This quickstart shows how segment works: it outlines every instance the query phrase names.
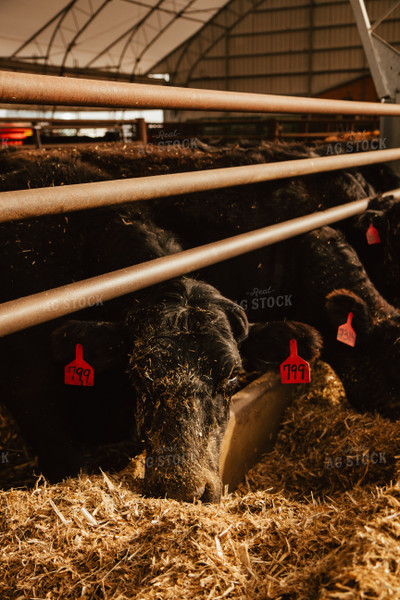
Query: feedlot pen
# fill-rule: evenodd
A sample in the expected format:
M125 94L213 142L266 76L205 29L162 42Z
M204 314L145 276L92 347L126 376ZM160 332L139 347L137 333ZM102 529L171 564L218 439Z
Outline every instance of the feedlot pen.
M360 414L348 405L341 383L327 364L316 362L311 385L301 387L293 404L288 408L275 447L246 476L236 492L224 495L219 505L185 504L171 500L146 498L141 493L142 462L138 458L120 473L78 477L53 486L39 477L33 489L1 492L1 518L0 589L2 598L202 598L308 598L399 597L400 555L398 548L398 423L370 413ZM103 302L111 299L367 211L370 198L365 198L125 269L11 301L0 306L0 336L4 336L90 306L92 297L101 296ZM250 165L64 186L0 192L0 218L3 222L214 189L337 170L400 159L400 148L355 154L308 158L280 163ZM400 106L253 95L168 88L161 94L152 86L109 83L7 73L0 73L0 100L11 103L58 104L76 106L180 108L269 112L292 112L400 115ZM25 479L18 474L31 470L32 463L12 462L19 442L5 412L1 422L6 442L0 467L16 485Z

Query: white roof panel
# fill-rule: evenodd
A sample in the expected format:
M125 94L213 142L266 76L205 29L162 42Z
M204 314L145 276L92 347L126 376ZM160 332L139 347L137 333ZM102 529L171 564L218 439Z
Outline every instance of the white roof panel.
M42 65L49 65L64 68L93 69L128 75L144 75L151 73L151 69L167 55L194 34L226 4L227 0L36 0L0 0L0 56L2 60L9 59Z

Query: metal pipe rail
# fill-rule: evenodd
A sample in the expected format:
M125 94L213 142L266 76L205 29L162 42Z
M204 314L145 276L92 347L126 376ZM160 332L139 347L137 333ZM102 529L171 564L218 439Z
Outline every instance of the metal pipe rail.
M371 197L346 204L232 237L112 272L0 304L0 337L73 313L91 305L93 297L106 301L144 288L190 272L284 240L332 223L365 212ZM400 198L400 188L386 194Z
M17 128L26 126L27 124L39 126L43 128L48 128L57 129L61 128L65 129L82 127L83 128L102 128L107 126L128 125L136 124L137 118L129 119L121 118L123 119L75 119L57 119L41 117L0 117L0 128L3 126L8 127L13 126Z
M277 113L306 113L321 114L340 113L344 114L400 116L400 106L395 104L335 100L249 93L232 92L131 83L117 82L21 73L0 70L0 103L44 105L55 104L62 106L84 106L118 108L183 109L190 110Z
M124 180L117 180L3 192L0 193L0 222L21 219L48 214L57 214L125 203L166 197L188 193L255 183L353 167L400 159L400 149L388 149L356 154L300 159L266 164L241 166L136 178Z

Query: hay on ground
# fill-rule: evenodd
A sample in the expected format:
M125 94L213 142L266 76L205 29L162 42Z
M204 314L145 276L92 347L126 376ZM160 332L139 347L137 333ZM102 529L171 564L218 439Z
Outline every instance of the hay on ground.
M0 492L0 600L98 600L179 600L235 598L261 600L274 599L335 600L400 598L400 485L397 481L400 425L370 414L360 415L347 406L341 385L329 367L319 362L313 370L313 382L288 410L275 449L248 473L246 480L237 491L224 497L219 505L188 504L165 499L146 498L141 494L140 461L136 460L120 473L82 476L52 486L39 477L33 489L13 489Z

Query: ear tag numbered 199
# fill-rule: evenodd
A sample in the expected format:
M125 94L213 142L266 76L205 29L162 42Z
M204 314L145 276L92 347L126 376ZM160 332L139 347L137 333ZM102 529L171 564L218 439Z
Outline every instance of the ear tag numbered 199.
M64 367L64 381L67 385L90 386L94 386L94 370L87 362L83 360L83 348L82 344L76 344L76 359Z
M367 244L371 245L381 243L381 241L378 230L373 226L372 221L366 233Z
M356 334L352 326L351 327L351 322L353 317L353 313L349 311L347 322L339 326L336 339L341 342L350 346L354 347L356 339Z
M310 374L310 366L308 362L297 355L297 343L295 339L291 339L290 342L290 356L280 365L281 381L283 384L292 383L310 383L311 379Z

